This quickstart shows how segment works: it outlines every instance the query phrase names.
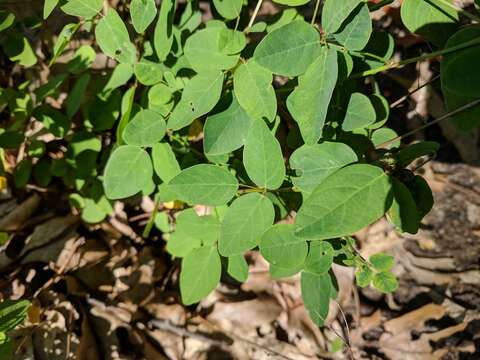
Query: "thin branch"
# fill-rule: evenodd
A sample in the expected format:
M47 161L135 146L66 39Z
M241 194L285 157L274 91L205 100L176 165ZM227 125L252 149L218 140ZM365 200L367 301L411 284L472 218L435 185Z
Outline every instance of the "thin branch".
M480 104L480 98L470 102L463 106L458 108L457 109L446 114L428 123L402 135L396 137L381 144L376 147L377 149L382 148L395 142L401 140L418 132L428 127L438 123L446 119L458 114L471 108L479 104Z
M313 14L311 21L311 25L314 25L315 23L315 22L318 12L320 5L321 0L316 0L316 2Z
M409 64L416 63L443 55L451 53L471 47L476 45L480 45L480 38L476 38L474 39L452 47L429 53L416 57L408 59L403 60L398 62L392 62L382 66L369 70L365 71L352 75L352 78L358 78L375 75L376 74L393 69L400 68Z
M438 75L420 85L415 89L411 91L405 95L393 102L390 106L390 108L394 108L398 106L402 103L412 95L426 86L427 86L434 82L440 78L440 75Z
M258 0L257 4L251 18L247 27L245 28L244 32L247 33L248 33L253 25L255 20L262 5L263 1L264 0Z

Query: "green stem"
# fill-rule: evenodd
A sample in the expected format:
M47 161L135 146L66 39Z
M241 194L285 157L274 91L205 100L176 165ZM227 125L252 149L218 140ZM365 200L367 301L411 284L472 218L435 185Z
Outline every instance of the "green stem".
M315 23L315 22L318 12L320 4L320 0L316 0L316 2L313 14L311 21L311 22L312 27Z
M158 212L158 208L160 203L160 199L158 196L157 199L155 202L154 209L144 230L142 235L144 239L145 238L149 237L151 230L153 227L155 220L156 215Z
M411 131L380 144L380 145L376 146L376 149L384 148L384 147L389 145L399 140L401 140L418 132L439 122L456 115L473 107L480 104L480 98L470 102L450 112L449 112L442 116Z
M454 52L476 45L480 45L480 38L477 38L458 45L440 50L430 53L424 54L420 56L408 59L403 60L398 62L392 62L382 66L373 69L358 73L353 75L352 78L357 78L375 75L375 74L393 69L400 68L409 64L420 62L426 60Z
M436 0L440 3L456 11L456 12L461 14L473 21L478 22L480 23L480 18L463 9L458 7L452 3L447 0ZM429 3L431 2L427 0L423 0L429 2Z
M258 1L253 13L248 25L243 32L248 33L253 25L256 18L263 2L263 0L258 0Z

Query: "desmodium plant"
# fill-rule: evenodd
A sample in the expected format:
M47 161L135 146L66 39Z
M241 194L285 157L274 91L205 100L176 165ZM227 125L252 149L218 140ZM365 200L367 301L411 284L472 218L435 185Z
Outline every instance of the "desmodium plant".
M411 59L392 61L396 41L391 34L373 28L371 13L393 2L354 0L271 0L281 9L274 16L258 18L264 1L228 0L199 1L209 6L214 17L204 23L198 1L152 0L120 1L114 8L103 0L44 0L44 19L65 13L71 16L46 54L51 75L41 86L27 78L16 88L2 88L0 105L10 113L9 125L0 131L4 175L13 172L14 185L21 189L31 182L45 188L53 181L61 181L70 191L69 200L87 223L99 222L113 213L113 201L141 195L153 197L157 206L143 234L147 238L154 225L165 233L167 252L181 260L180 289L184 305L197 303L215 289L224 273L241 282L249 276L245 253L256 248L270 264L271 277L279 278L301 273L301 288L305 305L315 323L321 326L327 316L329 301L337 296L337 285L331 268L333 263L355 267L358 286L372 285L383 293L393 292L398 285L391 272L393 258L381 253L364 260L356 250L352 235L385 215L400 232L416 233L422 220L434 203L427 181L412 171L411 163L419 157L433 155L439 145L428 141L401 147L401 137L388 127L390 106L375 75L413 63L435 58L441 61L441 85L449 113L440 119L451 118L462 131L477 127L480 117L480 81L475 60L480 54L480 25L478 16L457 7L449 0L403 0L401 15L405 27L429 41L435 50ZM1 48L11 62L33 70L38 60L25 32L40 32L43 21L27 21L5 10L0 13ZM13 171L9 166L4 153L20 147L23 155ZM177 210L173 232L167 213L158 210L160 203ZM96 60L115 65L102 72L94 68ZM298 7L310 7L314 14L306 20ZM203 205L205 216L194 210L195 205ZM88 38L96 42L75 41Z

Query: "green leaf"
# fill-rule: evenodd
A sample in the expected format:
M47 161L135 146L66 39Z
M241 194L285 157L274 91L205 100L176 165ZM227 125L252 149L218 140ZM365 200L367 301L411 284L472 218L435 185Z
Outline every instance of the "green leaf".
M0 10L0 32L1 32L7 29L11 26L12 26L15 21L15 15L12 13L8 11L4 10Z
M269 33L295 20L302 19L303 21L303 16L294 8L287 8L282 11L279 15L275 17L273 22L268 24L266 27L267 32ZM253 32L254 28L253 26L250 32Z
M270 264L269 270L271 278L275 280L276 279L286 278L291 277L303 270L303 264L300 265L294 268L285 268Z
M71 122L64 114L59 111L48 105L42 105L35 110L33 115L55 136L60 138L64 138L70 128Z
M378 253L369 257L370 262L376 270L381 272L384 271L389 271L393 268L394 264L394 257L383 253Z
M395 148L400 146L400 141L398 138L398 134L393 130L389 128L381 128L375 131L374 131L372 135L371 140L374 146L378 146L388 141L390 141L394 139L398 139L388 145L387 148Z
M275 214L273 206L270 200L266 197L258 193L252 193L242 196L235 200L228 209L223 220L220 233L219 245L219 251L222 256L227 256L240 255L249 250L257 246L264 231L268 229L273 223Z
M314 190L301 207L297 215L297 235L308 240L320 240L344 236L352 234L382 217L389 208L391 203L391 187L388 177L380 167L364 164L355 164L340 169L326 179Z
M175 13L176 5L176 0L163 0L161 4L159 16L154 32L154 46L157 56L161 62L165 60L170 52L173 42L173 21Z
M337 54L336 50L332 47L323 46L317 59L308 68L305 74L299 77L299 84L287 99L287 107L292 116L299 126L302 137L305 143L311 145L315 144L321 138L329 104L338 78L338 71Z
M304 267L305 271L320 275L327 273L330 269L332 265L335 253L334 249L330 243L326 241L315 242L310 242L310 249Z
M187 39L184 50L185 55L193 69L197 72L219 70L224 70L232 68L236 65L239 59L239 55L226 51L220 46L222 37L232 31L222 27L209 27L196 32ZM241 52L241 47L236 53Z
M136 60L136 47L130 42L130 38L126 27L120 16L118 14L114 9L110 8L107 13L98 23L95 29L95 37L102 51L107 55L117 60L121 63L128 63L133 64Z
M152 150L152 157L154 169L157 175L163 182L167 183L181 172L180 167L173 151L171 147L168 143L159 143L153 145Z
M480 78L477 68L473 67L470 60L480 55L480 47L476 46L458 52L446 58L442 65L442 86L443 90L454 95L464 97L479 97L480 91L476 85Z
M50 183L53 177L53 176L50 170L51 168L51 161L47 158L41 158L35 165L33 169L33 177L37 184L41 187L47 187Z
M49 63L49 66L51 66L63 52L71 40L73 36L80 26L80 23L71 23L65 25L59 34L54 46L52 58Z
M125 145L117 148L111 155L105 167L104 180L104 186L106 197L112 200L126 198L136 194L141 191L151 179L153 174L153 170L151 161L147 153L140 148L135 146Z
M30 178L32 170L32 163L30 159L26 158L17 164L16 169L15 167L14 180L15 186L18 188L22 188L26 186Z
M44 20L47 19L52 12L58 4L59 2L59 0L45 0L44 3L43 14L43 18Z
M234 95L232 95L230 104L227 109L222 112L209 116L206 121L204 128L204 138L203 145L205 154L211 156L225 154L236 150L244 145L251 123L251 119L245 111L240 105Z
M369 11L368 5L365 3L353 11L342 26L338 30L334 35L335 39L348 50L353 51L358 51L364 49L370 38L372 31L372 22Z
M130 14L132 19L132 23L137 33L143 33L156 17L157 11L155 0L132 0L130 6Z
M97 131L101 131L110 130L113 126L117 120L120 114L121 98L120 91L117 89L110 93L107 98L97 96L89 106L87 111L88 113L88 121L93 128ZM102 109L102 111L98 111L98 109Z
M183 305L190 305L198 302L207 296L214 290L220 281L221 271L221 262L216 247L203 247L192 251L182 260L182 267L180 275L180 288Z
M141 84L148 86L154 85L162 81L163 77L164 65L156 63L150 61L142 60L142 61L134 65L134 72L136 77Z
M95 60L96 56L95 50L91 46L87 45L82 45L75 53L72 59L68 64L68 71L76 75L77 75L88 69Z
M80 76L75 83L68 96L66 100L66 112L68 117L71 118L76 114L83 102L87 88L90 82L91 76L87 73Z
M197 249L201 247L201 240L198 238L189 236L189 234L182 230L177 230L169 236L167 241L166 248L167 252L174 257L182 258L188 255L192 250Z
M120 63L113 70L107 82L103 88L101 93L107 93L110 91L120 87L124 85L129 81L133 74L133 68L132 64Z
M105 196L101 196L98 200L96 199L85 199L85 205L81 212L81 217L83 221L94 224L102 221L109 215L113 213L113 209L111 204L109 200Z
M65 4L61 6L62 11L69 15L88 18L91 18L98 14L102 8L104 0L68 0Z
M35 90L36 102L39 103L43 101L48 95L53 97L58 96L59 89L64 82L68 78L68 74L63 73L53 77L46 83L42 85Z
M416 175L413 179L406 184L413 197L415 200L417 206L418 214L421 219L429 213L434 205L434 201L432 191L429 186L427 182L420 176Z
M218 71L206 72L198 74L191 79L186 85L180 101L174 109L167 123L168 127L174 130L178 130L189 125L196 119L204 115L214 108L220 98L222 89L224 76L222 72Z
M314 323L319 326L323 326L329 311L330 296L332 291L332 283L329 273L320 275L303 271L301 274L301 291L304 305Z
M165 212L160 212L155 215L154 223L155 227L163 233L168 233L171 231L170 227L168 214Z
M392 177L393 191L393 200L392 205L388 212L389 217L394 225L402 232L406 232L412 234L416 234L419 228L421 219L419 215L415 201L409 190L403 183Z
M123 133L123 139L127 145L148 146L152 146L162 140L165 134L166 124L162 116L152 110L142 109L134 117L126 126Z
M175 231L171 236L167 243L167 251L172 255L176 257L184 257L194 249L204 246L209 246L214 244L219 238L220 224L217 218L211 215L199 216L194 209L188 209L178 213L176 221L176 227Z
M293 224L276 224L266 231L262 236L259 245L260 252L265 259L271 264L285 268L296 268L304 262L308 252L308 243L303 239L296 237L294 233L295 227Z
M448 111L453 111L473 101L477 100L480 96L478 92L476 93L472 82L469 81L477 78L478 72L476 68L472 67L472 63L471 59L478 56L480 45L476 45L463 50L444 55L441 65L441 76L442 90L445 98ZM468 131L480 125L480 106L478 105L457 114L451 118L456 126L461 130ZM480 34L480 28L476 25L472 25L463 28L450 37L444 48L450 48L479 38ZM457 78L465 79L467 73L469 76L469 80L465 82L463 86L465 93L453 92L449 89L456 86L449 85L456 82ZM461 69L451 65L454 61L457 65L461 64Z
M342 124L342 130L346 131L350 131L362 129L375 122L376 120L376 113L374 108L369 98L361 93L353 93L350 98L346 112L346 114Z
M213 0L213 3L218 13L224 18L229 20L234 19L240 16L241 11L243 4L243 0Z
M423 36L428 40L438 46L442 46L453 32L457 29L459 17L456 10L438 1L430 0L426 1L410 0L404 0L401 7L401 17L403 22L407 29L414 33Z
M248 273L249 269L248 264L243 255L235 255L228 258L227 271L230 276L232 276L236 280L240 282L245 282L248 278Z
M218 166L206 164L199 164L183 170L169 182L169 189L177 195L179 200L192 204L200 204L214 206L226 204L236 193L238 189L238 180L227 170Z
M260 65L268 69L275 74L287 76L297 76L303 74L311 63L318 57L320 49L319 35L315 28L302 20L296 20L273 31L266 36L255 49L254 56L255 61Z
M408 166L412 162L416 159L428 155L434 155L438 150L440 146L437 142L427 141L423 141L418 143L413 144L397 152L395 156L396 156L399 166L403 168Z
M284 161L280 145L278 141L269 129L263 120L253 121L245 142L243 153L243 162L247 173L249 177L254 183L260 187L274 190L279 188L283 183L286 173Z
M395 291L398 287L398 282L393 274L389 272L382 272L375 274L373 278L373 286L378 290L383 293L391 293Z
M294 169L298 177L294 177L292 180L295 186L308 195L325 179L333 173L341 168L358 160L354 151L348 146L342 143L328 142L312 145L304 145L294 151L289 160L291 168Z
M369 96L370 100L376 113L376 117L375 122L367 127L367 129L377 129L385 125L388 120L390 113L390 105L385 97L379 94L373 94Z
M325 0L323 9L322 14L322 26L324 30L328 34L332 34L338 31L344 22L358 5L364 2L364 0Z
M282 5L293 6L300 6L308 3L311 0L273 0L274 2Z
M27 38L20 33L14 32L8 32L6 38L2 44L5 53L12 62L17 62L21 65L27 67L31 67L37 63L37 59L35 54Z
M361 266L356 270L355 274L356 278L356 282L359 287L363 288L369 285L372 280L373 280L374 272L367 266Z
M30 306L30 302L26 300L4 300L0 305L0 332L7 332L12 330L19 325L24 322L28 310Z
M277 109L277 101L275 92L272 83L273 77L270 71L260 66L252 59L237 68L234 74L234 91L239 103L251 117L258 119L264 119L269 121L273 121L276 115Z

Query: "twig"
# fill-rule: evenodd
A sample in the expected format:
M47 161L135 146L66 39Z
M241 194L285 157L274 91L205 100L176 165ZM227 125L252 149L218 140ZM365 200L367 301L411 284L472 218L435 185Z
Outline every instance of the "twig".
M253 25L256 18L261 7L263 0L258 0L258 1L253 13L248 25L243 32L248 33Z
M438 123L441 121L451 117L469 109L479 104L480 104L480 99L477 99L469 103L436 119L426 124L404 134L396 137L381 144L377 146L376 145L376 149L382 148L395 142L401 140L418 132L428 127Z
M316 2L313 14L311 21L311 25L314 25L315 23L315 22L319 8L321 0L316 0Z
M418 87L400 98L392 103L390 106L390 108L394 108L401 104L402 103L412 95L426 86L427 86L434 82L441 77L438 75L423 84L418 86Z
M153 319L155 320L150 320L147 324L149 327L172 333L180 337L193 338L201 341L210 343L215 346L222 348L224 348L230 345L227 342L215 339L198 332L190 331L183 327L171 323L171 321L163 319Z
M468 48L476 45L480 45L480 41L479 37L474 39L455 46L443 49L433 52L421 55L420 56L396 62L391 62L385 65L379 67L354 74L351 78L359 78L363 77L370 76L386 71L403 67L410 64L419 62L454 52Z

